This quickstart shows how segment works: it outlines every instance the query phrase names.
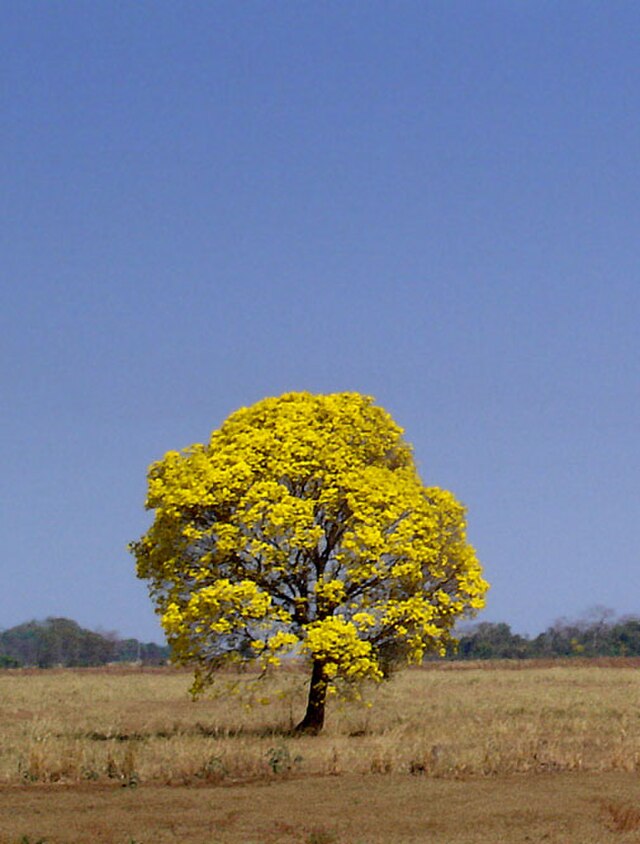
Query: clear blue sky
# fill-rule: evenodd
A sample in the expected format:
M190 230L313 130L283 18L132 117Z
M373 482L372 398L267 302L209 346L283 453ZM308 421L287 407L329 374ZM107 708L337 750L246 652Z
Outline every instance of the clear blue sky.
M1 353L2 419L0 627L53 614L157 641L161 632L125 545L149 524L143 508L146 466L166 451L204 440L235 408L289 390L358 391L374 395L406 429L426 483L450 488L469 508L469 533L493 586L483 620L506 620L519 632L537 633L560 615L576 616L595 604L638 614L640 432L640 6L635 2L558 2L511 0L368 2L44 2L6 0L0 20L2 265Z

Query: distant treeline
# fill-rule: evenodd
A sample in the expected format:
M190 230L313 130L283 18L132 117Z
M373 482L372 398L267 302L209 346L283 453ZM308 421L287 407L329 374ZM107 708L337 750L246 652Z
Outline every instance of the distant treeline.
M588 657L640 656L640 617L629 617L613 620L611 611L606 611L598 616L576 621L560 620L533 639L513 633L507 623L479 623L458 636L459 642L457 651L448 658L463 660L548 658L580 656Z
M447 657L453 660L525 659L531 658L640 656L640 617L628 617L615 620L613 611L601 610L579 621L560 620L534 638L513 633L507 623L481 622L458 633L458 649ZM49 618L44 621L31 621L0 632L0 667L71 667L96 666L117 662L139 662L145 664L164 664L170 659L170 648L153 643L142 643L133 638L121 639L114 634L102 634L82 628L74 621L63 618Z
M74 621L64 618L49 618L44 621L31 621L0 632L0 667L40 667L45 668L57 666L74 667L97 666L115 662L140 662L146 664L163 664L169 659L170 648L152 643L142 643L133 638L121 639L114 634L101 634L83 628Z

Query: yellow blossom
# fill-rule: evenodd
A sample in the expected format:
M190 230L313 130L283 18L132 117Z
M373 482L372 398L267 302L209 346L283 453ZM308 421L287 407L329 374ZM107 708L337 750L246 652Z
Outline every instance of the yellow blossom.
M238 410L204 443L168 453L149 469L147 507L154 511L154 522L133 548L139 577L146 579L177 662L196 666L195 691L201 691L211 679L213 669L230 661L261 660L263 665L277 664L285 654L303 655L314 666L315 686L323 695L344 682L381 678L386 646L393 641L406 661L419 661L427 652L441 653L449 641L455 620L482 607L487 586L474 550L466 538L465 509L449 491L423 485L401 428L369 397L354 393L323 395L290 393Z

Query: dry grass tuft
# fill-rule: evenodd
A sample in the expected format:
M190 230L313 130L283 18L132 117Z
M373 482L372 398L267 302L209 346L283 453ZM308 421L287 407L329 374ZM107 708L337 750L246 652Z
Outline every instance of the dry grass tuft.
M635 831L640 829L640 810L635 806L628 804L607 802L601 807L607 818L607 824L613 831L621 833Z

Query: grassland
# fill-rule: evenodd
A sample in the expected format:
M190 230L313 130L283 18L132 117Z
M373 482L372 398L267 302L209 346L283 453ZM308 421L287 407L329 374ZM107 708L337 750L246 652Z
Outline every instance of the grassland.
M388 684L366 690L364 702L332 703L325 732L317 738L287 735L304 706L304 677L292 669L278 686L258 686L252 708L222 685L220 697L192 702L187 693L190 675L168 669L122 670L0 671L0 843L103 841L115 844L163 842L300 842L304 844L376 844L380 842L448 842L546 841L573 842L640 841L640 665L630 660L548 664L440 664L401 673Z

